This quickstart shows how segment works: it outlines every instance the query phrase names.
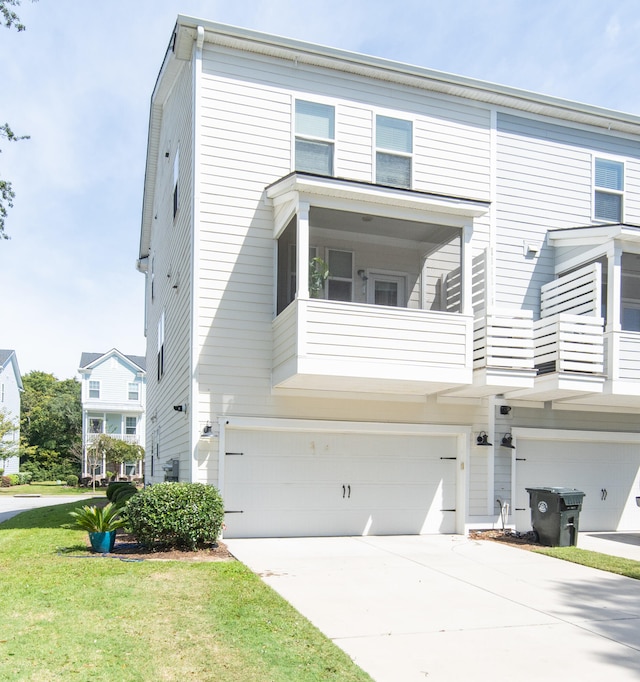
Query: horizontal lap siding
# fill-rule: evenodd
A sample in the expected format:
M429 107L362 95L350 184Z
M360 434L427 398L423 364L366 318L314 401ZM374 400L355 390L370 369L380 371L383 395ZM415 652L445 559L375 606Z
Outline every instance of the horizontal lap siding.
M308 68L287 61L236 53L224 48L206 46L203 58L200 181L200 272L198 292L198 374L203 389L202 408L218 414L229 408L238 413L262 415L278 414L277 401L271 394L271 350L274 285L273 211L264 199L264 188L292 170L292 104L295 97L336 103L336 176L371 182L373 175L373 119L377 111L415 120L415 189L487 200L489 196L489 110L478 105L467 105L448 97L323 69ZM444 344L443 363L459 353ZM305 405L297 403L291 415L302 414ZM355 406L343 417L358 413Z
M592 208L592 154L631 154L636 156L627 165L627 182L637 175L640 145L613 136L555 125L544 122L500 113L498 117L496 184L497 202L496 276L497 280L497 303L502 306L530 309L537 315L539 311L539 287L554 278L552 249L543 245L547 230L590 225ZM523 251L524 241L534 244L540 249L536 258L526 258Z
M154 416L147 431L147 463L146 474L153 481L163 480L164 474L160 466L169 459L178 458L183 476L189 476L190 466L188 420L180 413L173 410L173 405L188 401L190 386L190 351L191 307L189 302L191 273L191 255L193 215L192 208L193 185L192 162L192 75L189 64L185 64L170 95L164 105L160 145L150 260L154 259L154 301L147 295L147 413ZM165 312L165 375L157 382L157 326L163 308ZM179 209L174 219L173 209L174 157L179 147ZM158 445L159 460L154 460L154 475L152 479L150 461L152 443Z

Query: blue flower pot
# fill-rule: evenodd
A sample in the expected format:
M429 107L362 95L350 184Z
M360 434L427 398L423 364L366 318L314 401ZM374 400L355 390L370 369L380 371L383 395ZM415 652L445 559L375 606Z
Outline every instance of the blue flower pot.
M115 531L89 533L90 544L93 550L98 553L109 553L113 551L116 537L116 531Z

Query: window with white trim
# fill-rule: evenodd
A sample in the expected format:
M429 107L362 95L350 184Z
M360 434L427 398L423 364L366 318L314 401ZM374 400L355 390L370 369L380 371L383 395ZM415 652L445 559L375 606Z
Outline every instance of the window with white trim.
M157 343L157 379L160 380L164 374L164 362L165 354L164 343L165 313L163 311L158 322Z
M329 105L301 100L295 100L295 170L313 173L326 176L333 176L334 172L335 116L335 108Z
M174 160L173 177L173 216L175 220L179 207L179 148L177 148Z
M100 399L100 381L94 380L89 380L89 398L96 399Z
M136 382L132 382L128 384L128 400L135 401L139 401L139 384Z
M398 187L410 188L412 184L413 127L411 121L376 114L376 183Z
M345 251L332 249L327 249L327 262L329 273L326 282L327 299L331 300L344 301L353 301L353 253L349 251Z
M3 383L1 384L0 385L0 402L5 402L5 384Z
M135 435L137 427L137 417L126 417L125 430L125 435Z
M594 165L594 219L614 223L619 223L623 221L624 168L623 162L602 158L595 158Z

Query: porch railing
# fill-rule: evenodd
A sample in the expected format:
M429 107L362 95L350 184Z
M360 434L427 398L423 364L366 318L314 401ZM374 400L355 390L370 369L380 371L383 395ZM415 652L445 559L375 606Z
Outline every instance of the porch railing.
M139 434L114 434L94 433L90 433L86 435L86 443L91 444L96 441L99 437L103 435L107 435L114 439L123 441L130 444L139 444Z
M531 311L505 309L490 314L482 313L476 316L474 320L474 346L473 355L474 369L486 367L513 369L534 369L533 317Z
M540 374L557 371L561 372L604 373L604 347L603 318L565 313L560 313L534 322L535 365Z

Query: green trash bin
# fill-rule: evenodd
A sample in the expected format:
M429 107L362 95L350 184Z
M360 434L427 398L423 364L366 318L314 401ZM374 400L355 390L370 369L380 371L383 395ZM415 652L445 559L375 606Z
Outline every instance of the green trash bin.
M585 493L576 489L561 487L539 487L537 488L525 488L529 494L531 513L531 525L537 536L540 543L547 546L573 546L577 545L579 525L579 517Z

